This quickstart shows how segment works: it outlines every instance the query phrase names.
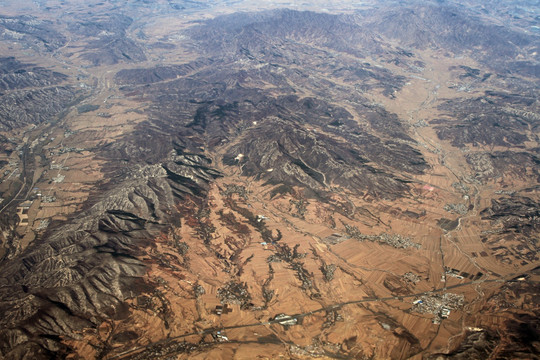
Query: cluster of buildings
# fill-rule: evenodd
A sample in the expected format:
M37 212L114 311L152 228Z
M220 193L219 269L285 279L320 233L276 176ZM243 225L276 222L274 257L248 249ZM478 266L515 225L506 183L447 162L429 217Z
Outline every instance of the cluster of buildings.
M442 294L435 294L425 295L413 301L413 306L411 310L420 313L434 314L433 322L435 325L439 323L450 316L452 310L460 309L464 303L464 296L459 294L447 293Z

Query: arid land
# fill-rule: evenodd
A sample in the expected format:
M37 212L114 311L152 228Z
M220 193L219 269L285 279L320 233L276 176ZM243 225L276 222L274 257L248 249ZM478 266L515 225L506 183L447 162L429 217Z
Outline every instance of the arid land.
M539 175L538 141L539 107L538 10L524 4L466 2L462 4L367 2L354 6L346 2L321 3L219 2L213 5L190 1L122 2L36 1L31 4L5 1L0 12L0 78L0 314L0 357L11 359L289 359L402 359L539 358Z

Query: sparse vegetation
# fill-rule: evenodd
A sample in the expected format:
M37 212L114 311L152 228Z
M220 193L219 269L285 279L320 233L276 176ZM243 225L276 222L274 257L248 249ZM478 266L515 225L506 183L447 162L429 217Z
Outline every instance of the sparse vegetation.
M217 294L220 299L222 303L235 304L240 304L241 309L245 309L249 308L253 306L251 296L248 291L247 283L241 283L233 281L230 281L222 287L218 289Z
M244 200L248 200L248 192L245 187L245 186L241 185L231 184L226 184L225 186L225 190L221 191L221 195L229 197L233 195L233 194L237 194L240 198Z
M402 235L396 234L392 235L384 233L377 235L366 235L362 234L356 226L345 224L345 231L347 235L359 241L365 241L380 242L378 243L389 245L395 248L401 249L405 249L411 247L416 248L420 248L419 244L413 242L410 238L401 236Z
M515 3L479 0L412 2L300 2L296 11L277 2L130 1L125 7L117 1L3 1L0 21L0 129L0 358L166 359L215 356L362 359L531 357L535 353L538 285L534 282L539 255L538 56L537 13L528 0Z
M288 194L292 193L294 190L291 186L284 184L282 184L278 186L271 190L270 194L270 198L272 199L277 196Z
M97 110L101 106L97 105L89 104L84 104L86 105L82 105L77 108L78 113L81 114Z

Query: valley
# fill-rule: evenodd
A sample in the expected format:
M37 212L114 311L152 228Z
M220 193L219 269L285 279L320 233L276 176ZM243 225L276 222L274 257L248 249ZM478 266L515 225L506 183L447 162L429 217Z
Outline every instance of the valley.
M535 358L540 350L538 293L540 274L539 259L538 56L538 10L526 2L414 2L310 3L159 1L112 1L93 2L40 0L27 5L5 0L0 15L0 77L0 313L0 357L7 359L404 359Z

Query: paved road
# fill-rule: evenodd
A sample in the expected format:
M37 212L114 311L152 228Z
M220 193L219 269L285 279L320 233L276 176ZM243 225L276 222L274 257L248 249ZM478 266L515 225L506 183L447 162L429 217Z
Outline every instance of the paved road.
M510 280L506 279L492 279L478 280L462 283L428 291L408 295L392 296L379 298L375 297L370 297L344 302L334 304L304 313L290 314L292 318L300 319L317 313L335 310L348 305L375 302L382 302L392 300L401 300L407 298L414 298L429 294L445 292L452 289L475 284L490 283L503 283L520 282L517 280L512 280L524 274L518 275L512 274ZM134 348L109 358L109 360L118 359L125 357L152 347L152 346L169 343L181 339L192 336L209 334L230 329L234 329L267 325L276 324L284 320L271 320L264 322L258 322L246 324L230 326L210 328L165 339L145 346Z
M23 170L21 174L23 175L23 178L21 186L16 194L12 196L10 200L0 209L0 214L12 204L15 200L19 199L19 196L27 186L27 176L26 171L27 171L26 167L27 155L28 150L27 146L24 146L23 150L23 153L21 161Z

